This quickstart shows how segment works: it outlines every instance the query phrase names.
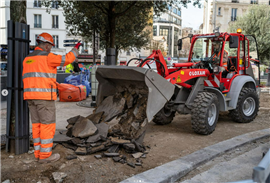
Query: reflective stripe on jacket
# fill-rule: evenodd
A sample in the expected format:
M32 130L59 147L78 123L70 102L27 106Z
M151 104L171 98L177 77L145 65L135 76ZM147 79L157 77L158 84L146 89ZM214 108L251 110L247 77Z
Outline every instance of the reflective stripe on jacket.
M60 66L64 66L69 64L73 62L77 56L74 51L68 52L65 56L57 55L44 51L40 47L36 47L35 51L30 54L24 59L23 64L23 72L24 94L24 99L51 100L57 100L57 93L56 95L57 88L56 83L57 67Z

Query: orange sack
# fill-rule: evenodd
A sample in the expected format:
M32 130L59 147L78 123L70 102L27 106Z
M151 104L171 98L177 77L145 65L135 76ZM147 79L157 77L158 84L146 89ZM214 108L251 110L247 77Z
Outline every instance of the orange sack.
M75 86L71 84L68 84L62 83L58 85L59 96L60 102L75 102L80 101L86 99L86 87L83 85Z

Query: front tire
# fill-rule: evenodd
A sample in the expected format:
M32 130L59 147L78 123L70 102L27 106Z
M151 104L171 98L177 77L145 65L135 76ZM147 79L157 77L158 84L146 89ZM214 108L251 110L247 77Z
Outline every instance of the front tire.
M175 115L176 111L171 111L170 109L166 109L166 107L163 107L154 117L153 122L159 125L166 125L171 123Z
M215 129L218 120L219 112L219 102L217 97L216 94L208 92L200 92L202 93L198 93L198 94L194 101L193 107L191 111L191 116L192 128L196 133L204 135L208 135L212 133Z
M251 88L243 88L240 93L237 104L236 109L230 111L230 115L233 121L240 123L248 123L252 121L256 118L259 108L259 98L255 90Z

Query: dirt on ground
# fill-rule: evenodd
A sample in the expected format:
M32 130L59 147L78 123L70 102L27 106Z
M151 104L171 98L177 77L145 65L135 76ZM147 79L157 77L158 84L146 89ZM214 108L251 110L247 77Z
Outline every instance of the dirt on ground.
M159 126L152 122L148 126L144 140L144 144L147 148L148 153L145 158L141 158L142 166L131 167L126 164L116 163L110 158L97 159L93 156L102 153L96 153L92 155L81 156L77 156L77 159L67 160L67 155L75 155L74 151L66 148L61 145L57 145L53 151L55 153L60 153L61 159L56 162L48 164L40 164L34 160L34 154L24 154L15 156L14 154L6 153L4 149L1 152L1 181L8 179L12 182L28 183L33 182L39 182L44 183L51 182L55 182L52 172L64 172L67 176L63 179L63 183L93 183L110 183L119 182L129 177L142 172L179 158L206 147L231 138L246 133L263 129L269 128L270 118L270 94L266 93L262 93L260 97L260 110L255 120L250 123L236 123L231 120L227 112L221 112L219 118L215 131L211 134L207 136L199 135L193 132L191 125L191 119L190 115L181 115L177 114L171 124L163 126ZM128 162L136 163L136 160L130 154L126 154ZM124 151L119 153L125 154Z

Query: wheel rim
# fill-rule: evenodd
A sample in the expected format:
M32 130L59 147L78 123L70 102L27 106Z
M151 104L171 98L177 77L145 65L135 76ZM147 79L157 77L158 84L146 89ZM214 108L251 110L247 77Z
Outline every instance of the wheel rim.
M165 116L169 117L171 114L172 113L170 109L168 109L165 107L164 106L163 111Z
M243 103L242 108L243 113L247 116L251 116L253 114L255 110L256 103L254 99L255 98L249 97L248 98L247 97Z
M215 104L211 104L210 109L209 107L208 118L208 123L211 127L215 122L216 118L217 113L216 115L217 111L216 106Z

